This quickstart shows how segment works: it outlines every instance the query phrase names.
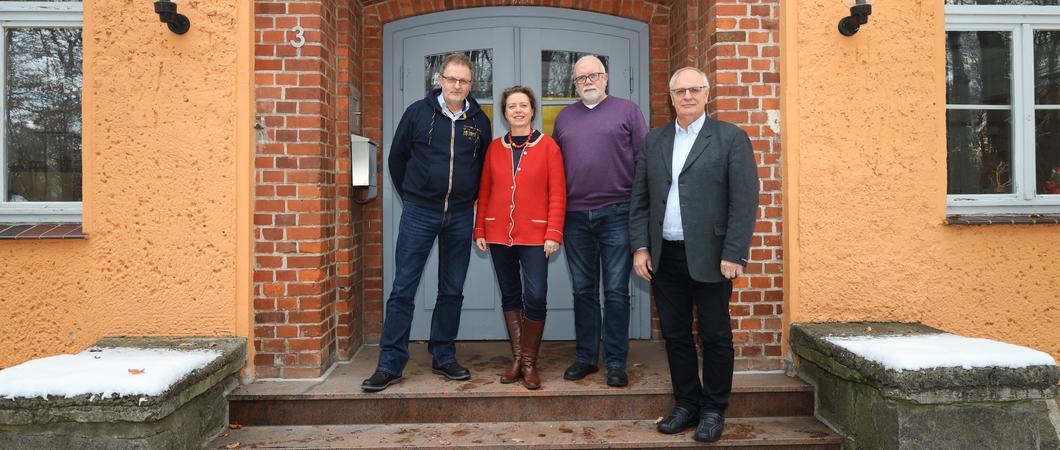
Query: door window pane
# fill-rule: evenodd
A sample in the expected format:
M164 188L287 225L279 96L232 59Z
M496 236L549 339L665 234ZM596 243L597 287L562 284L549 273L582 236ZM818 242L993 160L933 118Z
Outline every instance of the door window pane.
M562 99L566 100L577 99L578 95L573 84L573 66L576 61L589 53L585 53L559 50L545 50L541 52L542 84L541 91L543 100ZM607 55L598 55L606 69L610 67Z
M1054 31L1036 30L1034 34L1034 63L1035 81L1034 92L1036 105L1060 105L1060 31Z
M470 58L472 65L473 82L471 89L470 96L480 102L487 102L492 104L493 90L493 49L476 49L461 52ZM449 53L444 53L425 56L425 78L426 93L438 87L437 78L442 69L442 62Z
M948 31L947 36L947 51L946 55L947 77L947 104L976 104L1007 105L1011 104L1012 67L1011 62L1011 33L998 31Z
M1011 112L1006 110L947 110L948 177L948 194L1000 194L1013 192L1012 175L1012 137Z
M540 114L542 122L542 132L547 135L552 135L556 118L561 110L565 108L566 104L562 105L544 105Z
M1041 110L1036 112L1035 120L1036 138L1036 164L1037 194L1060 194L1060 110Z
M7 28L5 33L6 47L5 107L6 113L5 139L7 180L7 201L81 201L81 146L82 38L81 30L73 28Z

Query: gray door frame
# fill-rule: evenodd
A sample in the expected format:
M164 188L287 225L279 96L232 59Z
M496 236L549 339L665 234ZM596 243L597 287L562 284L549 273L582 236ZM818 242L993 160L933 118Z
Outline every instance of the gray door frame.
M648 56L650 43L648 23L591 12L544 7L484 7L441 12L404 19L385 24L383 28L383 117L382 124L384 169L390 148L390 139L405 107L402 89L409 88L419 91L423 86L404 86L406 73L420 68L405 68L398 54L398 43L413 36L456 30L484 29L501 27L514 29L514 50L520 50L519 33L522 28L570 30L618 36L631 40L630 64L621 77L610 76L610 84L628 82L630 89L629 99L638 104L647 119L649 115L649 97ZM394 269L393 252L398 230L398 212L402 208L387 175L381 183L383 195L383 265L384 303L390 294ZM651 337L650 288L647 283L632 276L630 338L646 339ZM495 137L506 131L501 115L501 108L494 108L493 129ZM428 286L422 281L417 293L418 298L429 292L433 297L434 287ZM427 335L414 327L412 334L413 339L423 339ZM495 98L504 87L494 83ZM422 305L417 301L417 317L423 315ZM514 69L518 77L520 63L517 59ZM475 336L461 336L460 338L480 339Z

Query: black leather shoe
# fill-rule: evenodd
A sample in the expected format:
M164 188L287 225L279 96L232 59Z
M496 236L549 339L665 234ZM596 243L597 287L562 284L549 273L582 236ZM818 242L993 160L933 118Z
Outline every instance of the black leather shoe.
M363 381L361 386L364 391L369 392L379 392L394 384L401 383L402 377L380 371L376 371L371 377Z
M658 431L665 434L676 434L688 428L696 425L698 418L696 412L688 409L682 406L675 406L664 419L657 424Z
M623 387L628 385L628 377L624 369L618 368L610 368L607 370L606 385L613 387Z
M581 362L575 362L565 370L563 377L567 380L578 380L582 379L588 375L599 371L597 366Z
M451 380L467 380L471 378L469 370L465 368L458 363L454 361L439 368L432 368L432 372L436 374L442 375Z
M724 427L724 415L713 411L702 411L700 417L698 425L693 437L696 441L705 442L713 442L717 441L721 438Z

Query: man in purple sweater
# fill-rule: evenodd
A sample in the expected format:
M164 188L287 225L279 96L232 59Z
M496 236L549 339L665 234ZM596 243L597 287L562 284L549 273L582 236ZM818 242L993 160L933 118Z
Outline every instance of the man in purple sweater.
M629 344L630 299L629 284L632 261L629 239L629 210L635 162L648 129L640 108L631 101L606 95L608 73L599 58L588 54L574 64L574 86L582 100L562 109L556 118L553 135L564 156L567 185L567 210L564 234L567 260L573 283L576 342L576 360L563 374L566 380L577 380L597 371L601 336L603 341L604 362L607 369L607 386L620 387L628 384L626 369ZM603 317L599 297L601 273L604 290Z

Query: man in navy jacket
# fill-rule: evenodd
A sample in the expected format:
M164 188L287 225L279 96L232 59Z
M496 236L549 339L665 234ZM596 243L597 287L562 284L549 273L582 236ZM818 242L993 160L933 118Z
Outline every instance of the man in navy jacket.
M432 371L453 380L470 379L470 372L456 361L454 341L458 332L463 296L462 291L469 264L474 217L474 210L485 151L492 139L490 120L474 99L469 97L472 80L472 63L464 54L450 54L443 62L437 81L441 87L408 107L401 118L392 141L389 162L390 175L403 204L395 252L395 274L380 338L380 353L376 372L362 383L362 389L369 392L380 391L400 381L409 356L408 341L415 306L414 297L428 257L436 239L439 247L439 283L428 348L432 355Z

